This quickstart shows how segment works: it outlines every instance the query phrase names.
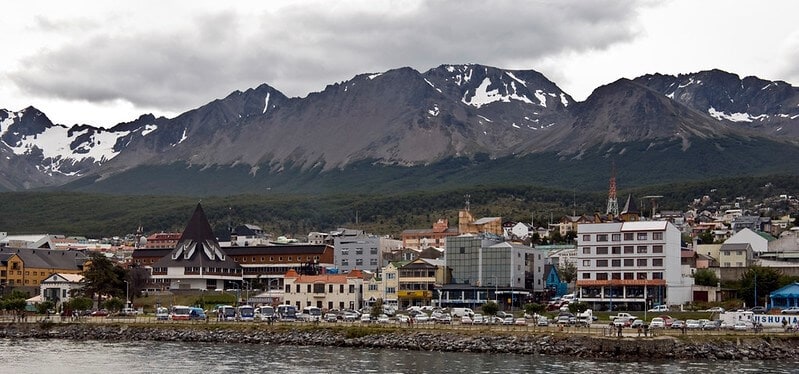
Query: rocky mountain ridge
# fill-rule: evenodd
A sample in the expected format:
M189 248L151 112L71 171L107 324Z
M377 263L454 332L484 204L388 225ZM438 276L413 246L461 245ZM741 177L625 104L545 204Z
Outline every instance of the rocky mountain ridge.
M362 74L301 98L289 98L267 84L230 95L170 119L146 115L106 130L86 125L65 126L52 123L43 113L31 107L18 112L0 110L0 189L19 190L44 187L115 192L124 179L127 184L144 179L167 185L198 176L197 184L226 174L230 184L246 185L249 177L265 185L281 185L275 178L303 178L309 183L326 179L347 179L342 172L363 176L365 169L382 167L391 181L402 168L423 168L460 159L472 160L469 169L497 168L497 160L540 162L551 156L556 160L583 160L590 151L598 158L624 158L654 148L677 160L692 147L728 149L730 143L749 143L794 152L799 129L799 89L784 82L772 82L753 77L741 79L736 75L716 70L678 76L648 75L631 80L622 79L596 89L584 102L576 102L549 79L534 70L506 70L480 65L443 65L422 73L406 67L375 74ZM225 189L223 193L245 192L245 187ZM179 186L159 193L185 193ZM453 176L439 176L440 181L451 180ZM552 170L564 167L553 163Z

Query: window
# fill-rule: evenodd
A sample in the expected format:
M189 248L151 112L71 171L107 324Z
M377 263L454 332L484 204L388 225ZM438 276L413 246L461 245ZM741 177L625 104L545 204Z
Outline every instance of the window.
M634 252L634 247L632 246L624 246L624 253L627 254L633 254Z
M349 250L350 249L344 248L341 250L341 254L344 255L349 255Z
M590 256L591 252L591 251L590 247L583 247L582 252L584 254L589 254Z
M643 233L637 233L637 240L647 240L648 236L646 232L641 232Z
M396 288L394 287L387 287L386 289L386 293L389 294L395 294L396 292Z
M377 291L378 287L377 288L377 284L369 284L368 286L368 290L371 291Z
M590 267L590 260L583 260L582 263L583 266L586 267Z
M328 293L333 293L333 286L331 283L328 288Z
M624 265L625 267L629 267L634 266L634 260L632 259L624 259Z
M663 259L657 258L652 260L652 266L659 266L657 267L663 266Z
M582 240L586 242L590 242L591 240L590 241L591 236L586 234L587 235L583 235Z
M377 259L370 259L370 266L376 266L378 261Z
M461 254L465 254L465 247L460 247L459 249L459 253Z
M663 246L661 245L653 245L652 248L652 253L663 253Z
M379 252L378 251L377 248L371 248L370 250L370 254L375 255Z
M387 279L393 280L394 278L395 280L396 274L394 273L387 273L386 275Z
M608 240L608 235L606 234L597 234L596 238L597 242L607 242Z
M611 279L616 280L621 280L621 273L616 272L611 274Z
M582 273L582 279L590 279L590 273L586 272Z
M350 294L355 293L355 285L349 285L349 292Z
M624 275L624 279L627 280L633 280L634 278L634 273L630 272L625 272Z
M663 273L661 272L653 272L652 275L652 279L663 279Z
M355 254L358 255L362 255L363 253L363 249L361 248L356 248Z
M348 259L342 259L341 261L341 265L344 266L349 266Z
M296 286L296 293L300 293L300 286L298 283Z
M615 242L621 241L621 234L617 233L611 235L611 240Z
M311 293L312 291L312 285L310 284L308 284L306 288L307 289L306 291L307 293Z
M287 261L291 262L292 260L292 256L288 256L287 259ZM298 259L299 260L300 260L299 256Z
M613 259L611 262L611 266L614 267L621 267L621 260L619 259Z
M611 247L611 253L614 254L621 254L621 247Z
M647 273L643 272L639 272L638 274L637 272L637 279L640 280L646 280L647 278Z
M596 260L597 267L607 267L608 265L608 260Z
M319 284L314 284L313 287L313 293L318 294L324 294L325 292L325 285L321 283Z
M357 259L356 260L356 266L362 266L363 264L363 259L359 258Z
M596 255L604 255L608 254L608 247L597 247Z
M339 293L343 294L344 292L344 286L342 283L339 288Z
M642 267L646 267L648 262L647 259L638 259L637 262L637 266Z
M655 240L663 240L663 232L653 232L652 239Z
M608 276L607 273L597 273L596 275L596 279L599 280L608 280Z
M647 253L647 246L637 246L637 253L642 254L643 254Z
M624 239L625 241L629 240L633 240L634 238L634 234L632 233L624 233Z

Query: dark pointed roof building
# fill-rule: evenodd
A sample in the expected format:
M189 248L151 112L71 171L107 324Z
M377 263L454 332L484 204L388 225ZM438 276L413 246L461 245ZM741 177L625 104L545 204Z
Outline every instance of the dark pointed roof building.
M171 253L152 265L152 277L156 283L169 284L169 289L224 289L228 281L241 284L242 278L242 267L226 255L215 237L201 205L199 203L182 234L175 248Z
M625 222L636 221L640 220L640 212L635 201L630 194L628 197L623 210L619 215L620 216L620 220Z

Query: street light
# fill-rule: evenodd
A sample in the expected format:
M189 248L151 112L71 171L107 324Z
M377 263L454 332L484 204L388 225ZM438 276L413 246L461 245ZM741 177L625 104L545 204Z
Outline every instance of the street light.
M126 286L126 305L125 303L126 308L130 308L129 288L129 282L126 280L124 280L124 282Z

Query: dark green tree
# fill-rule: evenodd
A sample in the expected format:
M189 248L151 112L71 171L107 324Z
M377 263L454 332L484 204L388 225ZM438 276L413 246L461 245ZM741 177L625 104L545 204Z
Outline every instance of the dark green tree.
M748 306L760 305L764 305L766 297L769 293L781 287L780 281L782 277L782 273L773 268L756 266L752 266L743 274L740 280L740 285L738 291L739 297L745 301Z
M102 306L110 312L118 312L124 307L125 303L122 299L114 297L105 301Z
M47 314L49 310L53 309L55 305L52 301L43 301L45 302L41 302L36 305L37 313L42 314Z
M577 235L578 234L574 231L571 230L567 232L564 238L565 242L568 243L575 243Z
M565 261L563 264L558 265L558 272L560 277L562 281L569 284L576 280L577 274L577 268L575 264L571 262Z
M481 306L482 312L486 315L494 315L498 312L499 308L499 306L493 301L488 301Z
M695 284L702 286L710 286L714 287L718 285L719 279L714 271L707 269L698 269L694 274Z
M525 314L526 313L531 315L535 314L539 314L543 313L546 309L544 305L536 303L529 303L524 305Z
M580 313L585 312L588 308L588 304L583 302L579 302L575 303L573 302L568 305L569 312L574 313Z
M87 310L91 309L93 302L92 298L82 297L72 297L68 303L68 307L70 310L77 311Z
M83 294L92 299L96 298L97 305L100 305L101 298L107 296L119 296L125 294L125 286L124 282L125 276L125 270L115 266L113 262L101 253L95 252L90 257L90 259L85 266L83 284Z
M714 237L711 231L709 230L705 230L698 235L698 238L701 242L701 244L713 244L714 242Z
M370 316L376 318L381 314L383 313L383 303L382 298L379 298L372 304L370 312Z

